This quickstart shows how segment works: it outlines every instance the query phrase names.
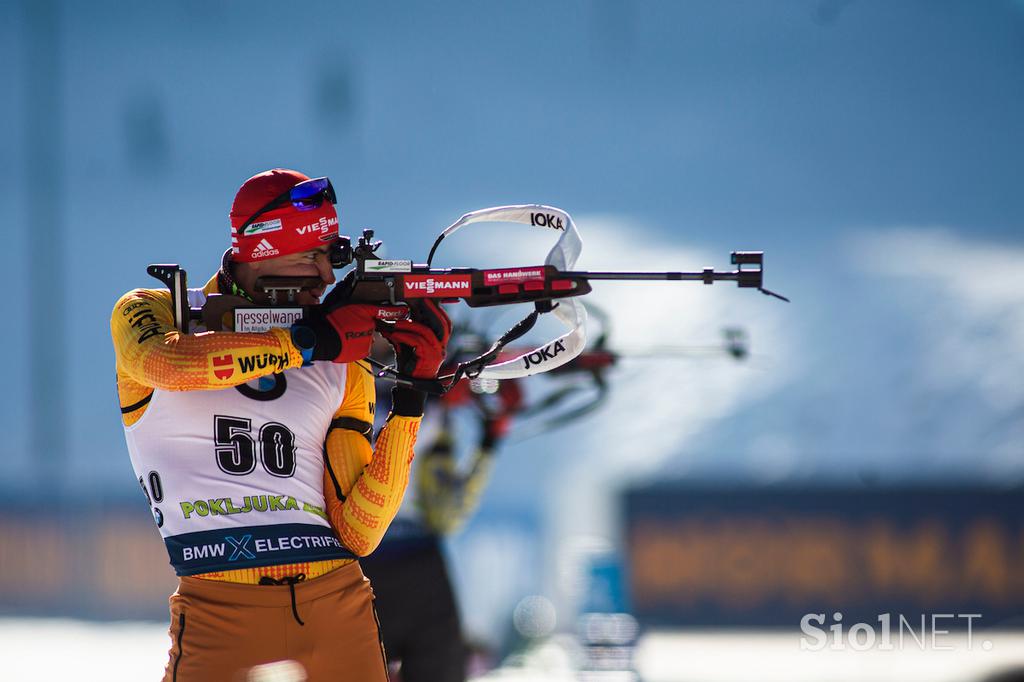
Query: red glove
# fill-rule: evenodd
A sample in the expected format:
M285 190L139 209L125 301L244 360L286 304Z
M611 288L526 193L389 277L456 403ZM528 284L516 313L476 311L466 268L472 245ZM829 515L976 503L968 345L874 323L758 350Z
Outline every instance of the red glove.
M409 304L410 320L399 320L385 329L380 327L382 335L391 343L395 350L398 373L422 379L435 379L444 359L447 345L451 335L452 323L438 302L431 299L422 299L418 302Z
M314 309L292 327L292 340L302 350L313 350L310 359L316 361L330 360L337 363L355 362L369 356L377 319L390 319L406 313L406 308L395 306L382 306L367 304L342 304L325 313L322 306Z

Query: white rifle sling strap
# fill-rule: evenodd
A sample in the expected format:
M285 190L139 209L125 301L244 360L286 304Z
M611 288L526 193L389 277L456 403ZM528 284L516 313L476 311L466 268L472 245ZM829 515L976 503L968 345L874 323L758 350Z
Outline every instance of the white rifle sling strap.
M505 361L485 367L478 377L489 379L504 379L524 377L550 370L565 364L583 352L586 342L586 310L576 298L563 298L558 301L553 310L554 315L570 330L551 341ZM481 222L504 222L524 224L559 231L561 235L547 256L544 265L551 265L562 271L573 270L582 249L582 240L571 216L562 209L538 204L525 204L481 209L466 214L443 231L438 242L469 224Z

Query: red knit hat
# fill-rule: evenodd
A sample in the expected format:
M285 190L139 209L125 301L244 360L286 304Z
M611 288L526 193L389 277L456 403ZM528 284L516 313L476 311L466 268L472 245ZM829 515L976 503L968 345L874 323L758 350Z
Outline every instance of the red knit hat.
M307 176L297 171L285 169L272 169L256 175L245 181L235 196L230 215L232 230L232 260L239 262L251 262L304 251L328 244L338 237L338 218L335 206L326 200L317 208L301 210L289 203L261 214L239 234L239 228L252 218L262 208L301 182L309 180Z

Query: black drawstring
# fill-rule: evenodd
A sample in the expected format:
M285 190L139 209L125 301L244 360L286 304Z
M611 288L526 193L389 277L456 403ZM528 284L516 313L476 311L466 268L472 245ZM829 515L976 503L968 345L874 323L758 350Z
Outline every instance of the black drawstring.
M304 622L299 617L297 610L294 585L298 583L305 581L306 577L305 573L300 573L295 576L287 576L278 580L270 576L261 576L259 583L261 585L288 585L290 589L291 603L294 618L298 622L300 626L304 626Z

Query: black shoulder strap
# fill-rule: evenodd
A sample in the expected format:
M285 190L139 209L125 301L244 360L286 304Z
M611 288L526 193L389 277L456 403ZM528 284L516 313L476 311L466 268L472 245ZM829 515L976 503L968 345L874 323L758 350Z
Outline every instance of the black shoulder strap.
M365 437L368 443L372 444L371 437L373 424L368 422L349 417L339 417L333 419L328 429L328 435L332 429L343 429L356 431ZM337 498L343 502L346 498L341 489L327 453L326 442L326 437L325 439L323 456L326 468L331 478Z
M145 406L151 401L153 394L153 390L143 398L137 402L120 408L122 414L128 414Z
M325 467L329 474L337 497L339 501L344 502L346 498L341 489L331 463L327 452L326 443L325 443L323 451L323 456Z
M355 431L364 436L372 446L372 423L349 417L339 417L333 419L328 429L328 434L331 430L338 429L343 429Z

